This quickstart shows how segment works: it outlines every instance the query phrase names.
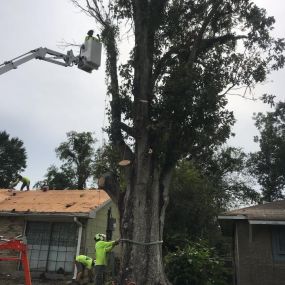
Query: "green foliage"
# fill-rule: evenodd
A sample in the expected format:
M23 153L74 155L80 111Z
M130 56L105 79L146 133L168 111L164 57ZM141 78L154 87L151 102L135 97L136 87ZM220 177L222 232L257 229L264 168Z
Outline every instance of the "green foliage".
M127 227L121 229L123 234L132 235L132 230L137 229L149 240L157 234L152 231L151 225L156 224L162 226L165 202L167 201L168 177L180 159L184 159L205 161L214 155L217 148L229 138L234 120L233 113L226 109L227 101L226 95L232 88L251 87L257 83L264 81L271 70L284 67L284 41L272 38L270 34L275 20L267 16L265 10L259 8L250 0L227 0L145 1L116 0L106 7L101 0L88 2L85 11L99 23L102 30L102 36L107 54L106 71L107 75L108 93L112 96L109 114L111 118L109 132L113 147L118 149L122 157L126 150L133 163L125 172L128 185L126 195L120 197L123 205L122 221L133 217ZM216 174L209 166L204 169L213 177L201 178L195 170L185 174L186 177L190 176L196 189L205 191L200 198L195 198L200 210L203 204L214 212L235 196L234 192L243 193L250 188L243 182L243 191L238 191L241 187L217 168ZM120 54L118 42L121 27L125 30L133 31L134 41L127 64L121 66L119 75L117 66ZM135 206L140 198L145 202L146 212L154 213L157 209L160 215L153 216L154 220L149 222L147 213L145 217L147 222L140 228L132 227L137 218ZM133 255L133 259L128 259L134 245L130 245L124 252L122 278L139 271L139 263L129 265L129 260L139 260L139 256ZM144 284L141 280L153 280L153 270L141 270L146 276L137 276L138 284ZM160 182L160 204L154 203L156 191L148 191ZM143 259L150 260L152 249L143 254ZM177 200L182 208L176 207L183 213L187 204ZM211 218L205 213L198 212L195 217ZM185 279L181 278L180 283L185 285ZM219 166L218 159L212 166ZM209 201L215 201L213 209ZM179 180L178 185L185 186ZM200 280L209 281L200 276ZM225 190L230 185L230 191ZM161 277L161 283L166 283ZM181 196L186 198L188 193ZM204 188L202 181L206 184Z
M56 149L56 153L60 160L66 163L66 169L72 169L74 172L77 179L77 189L83 189L86 187L86 183L87 179L91 176L92 172L93 165L95 152L94 147L96 140L90 132L83 132L79 133L72 131L67 134L67 141L60 144L60 146Z
M59 158L63 163L59 170L56 166L52 166L47 170L47 174L45 176L45 181L41 181L36 184L39 186L46 184L52 189L63 189L67 188L76 189L84 189L88 178L92 177L94 166L95 148L95 144L96 140L90 132L83 132L79 133L72 131L67 133L67 141L60 144L58 148L56 148L56 153Z
M215 221L215 217L219 213L220 209L216 202L217 198L217 195L221 195L201 173L188 161L182 161L176 169L171 183L170 190L169 204L166 212L164 238L167 247L173 247L172 238L177 235L182 238L188 238L192 239L213 237L217 231L217 225Z
M224 285L228 284L226 281L226 276L228 273L224 268L223 262L219 259L214 250L214 249L209 247L206 242L202 241L196 242L192 242L188 241L188 243L185 247L181 248L177 248L175 252L169 253L165 258L165 270L168 277L172 284L175 285L181 284L186 285Z
M243 86L252 86L258 82L264 81L271 69L278 69L284 66L284 40L271 38L270 32L274 23L274 18L267 15L265 10L257 7L253 2L248 0L206 1L160 1L165 4L165 8L159 19L154 19L148 24L153 28L157 29L154 37L153 62L153 91L149 96L149 107L148 128L150 135L150 144L159 163L167 167L187 155L194 155L198 153L213 152L213 148L223 143L230 135L230 129L234 122L233 112L226 110L227 99L225 94L233 88ZM135 57L137 51L135 47L131 52L128 62L120 68L121 83L120 90L120 101L113 109L119 107L124 118L132 125L141 114L135 111L136 94L133 90L136 64ZM132 17L130 1L117 1L113 8L120 19ZM158 26L156 21L161 21Z
M247 155L239 148L228 147L226 148L222 148L218 150L210 157L206 160L198 162L196 165L204 175L212 184L216 192L221 193L216 196L215 201L219 204L221 208L227 209L240 206L242 204L246 205L247 204L259 201L260 197L258 193L254 188L255 182L249 174L249 170L247 166Z
M53 165L52 165L47 169L47 173L45 175L45 179L42 181L37 182L34 187L38 188L42 188L44 186L48 186L50 190L51 189L55 190L70 189L77 189L77 185L76 176L73 170L64 165L63 165L59 168Z
M4 131L0 133L0 188L8 188L11 182L16 180L16 175L18 174L26 168L26 161L27 157L23 142L17 138L10 138L9 134Z
M170 187L169 198L169 204L166 212L164 236L167 248L173 247L172 239L176 236L193 240L201 238L208 239L214 245L220 238L220 233L217 222L217 216L223 211L238 203L244 203L258 200L258 195L251 187L244 172L245 168L246 158L245 154L238 149L232 148L226 148L216 152L205 160L205 157L201 162L199 157L192 162L186 159L181 161L176 168L173 177Z
M118 152L109 144L105 144L100 148L96 151L95 157L96 165L95 163L94 173L94 177L98 178L105 173L110 171L114 173L114 174L118 176L119 174L118 162L122 159Z
M223 263L217 263L217 268L215 268L215 260L218 260L217 256L224 256L230 251L228 248L229 242L223 238L217 221L217 217L221 212L234 205L258 200L258 194L251 188L246 176L246 155L239 149L229 147L220 149L210 156L199 156L190 161L187 159L180 161L174 172L170 188L169 199L169 204L166 213L164 235L164 251L167 255L167 270L169 279L175 284L213 284L231 284L222 277L230 279L231 274ZM215 248L215 252L206 245L205 241ZM185 241L191 244L185 246ZM197 253L193 257L194 249ZM200 244L201 238L204 242ZM212 253L216 258L212 258Z
M100 148L96 151L95 160L95 166L93 174L94 178L94 179L99 178L104 174L108 172L111 172L117 179L119 183L120 187L121 190L124 191L126 187L126 180L123 174L122 168L119 167L118 163L123 159L119 153L112 145L113 144L106 144Z
M267 112L266 114L258 113L255 117L255 124L261 134L255 137L255 142L259 143L260 150L251 154L249 162L252 174L256 177L258 182L261 186L263 200L268 201L272 201L284 198L285 182L285 102L279 102L273 112Z

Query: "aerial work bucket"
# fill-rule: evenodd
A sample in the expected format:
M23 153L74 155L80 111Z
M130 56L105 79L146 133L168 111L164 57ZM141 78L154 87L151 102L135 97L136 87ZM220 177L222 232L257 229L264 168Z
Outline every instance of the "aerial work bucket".
M96 38L92 37L85 41L84 45L81 46L79 60L78 64L78 68L90 73L93 71L91 70L97 69L100 67L101 61L101 55L102 45Z

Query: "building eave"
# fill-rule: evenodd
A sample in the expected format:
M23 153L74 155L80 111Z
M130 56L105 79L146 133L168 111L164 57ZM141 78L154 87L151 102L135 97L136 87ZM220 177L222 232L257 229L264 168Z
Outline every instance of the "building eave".
M35 213L17 212L0 212L0 217L40 217L76 217L85 218L89 218L89 213L49 213Z
M106 201L96 208L94 210L90 211L88 217L90 218L94 218L96 217L96 213L100 210L105 207L109 204L111 204L112 200L110 199Z
M244 220L248 219L246 216L242 215L230 216L224 215L224 216L222 215L217 217L219 218L217 219L222 220Z
M285 220L283 221L277 221L271 220L273 221L267 220L249 220L249 224L256 225L285 225Z

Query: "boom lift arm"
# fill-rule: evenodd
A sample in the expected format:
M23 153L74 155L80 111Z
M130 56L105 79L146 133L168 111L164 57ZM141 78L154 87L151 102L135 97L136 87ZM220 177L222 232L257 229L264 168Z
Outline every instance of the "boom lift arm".
M71 49L66 55L49 49L40 47L40 48L31 51L27 53L13 59L9 61L7 61L0 65L0 75L18 67L18 66L27 62L33 59L38 59L53 63L64 66L71 66L74 64L78 64L79 57L75 57ZM54 57L46 57L50 55Z
M81 69L87 72L91 73L93 69L98 69L100 65L101 61L101 52L102 44L96 40L91 38L91 39L85 41L85 43L81 47L79 56L74 56L72 49L65 54L45 48L40 47L13 59L0 64L0 75L1 75L11 70L15 69L19 66L33 59L37 59L42 60L59 65L66 67L76 65Z

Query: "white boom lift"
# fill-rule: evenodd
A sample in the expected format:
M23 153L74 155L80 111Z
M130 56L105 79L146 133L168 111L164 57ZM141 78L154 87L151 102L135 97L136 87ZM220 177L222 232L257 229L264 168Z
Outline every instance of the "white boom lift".
M16 69L20 65L25 63L33 59L38 59L42 60L67 67L70 66L77 65L79 69L83 70L90 73L95 69L98 69L101 63L101 55L102 45L97 39L93 38L89 38L80 48L80 53L78 56L74 56L72 49L65 54L45 48L40 47L15 58L9 61L6 61L2 64L0 64L0 75L1 75L11 70Z

